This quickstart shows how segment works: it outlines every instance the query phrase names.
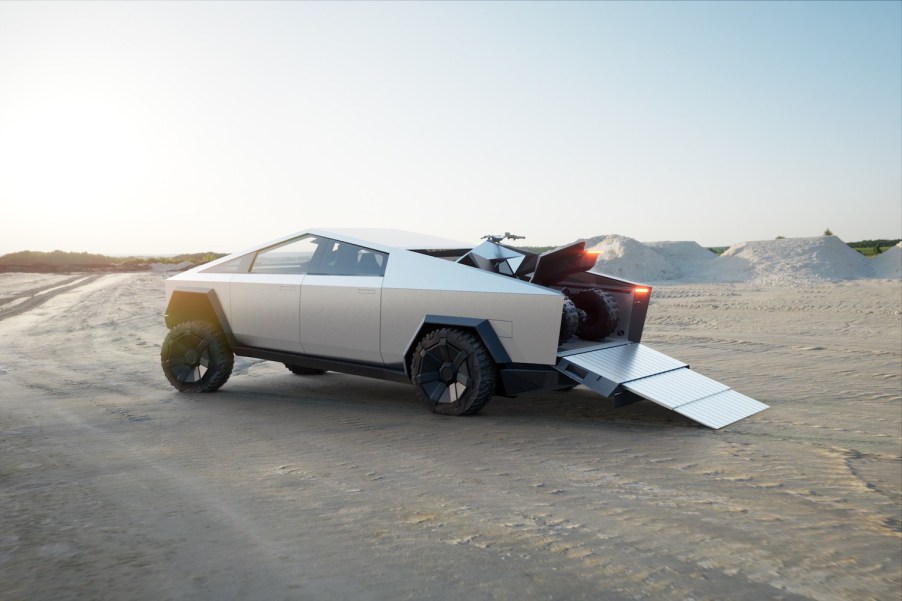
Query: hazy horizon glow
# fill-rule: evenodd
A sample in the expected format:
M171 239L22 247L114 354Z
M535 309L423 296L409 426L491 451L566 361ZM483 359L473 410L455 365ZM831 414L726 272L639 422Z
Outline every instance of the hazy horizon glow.
M710 247L751 240L820 235L826 227L847 241L902 236L902 2L584 3L3 3L0 9L0 254L29 249L143 255L206 251L230 252L310 226L395 227L468 241L506 230L527 236L526 245L547 245L613 232L642 240L693 240Z

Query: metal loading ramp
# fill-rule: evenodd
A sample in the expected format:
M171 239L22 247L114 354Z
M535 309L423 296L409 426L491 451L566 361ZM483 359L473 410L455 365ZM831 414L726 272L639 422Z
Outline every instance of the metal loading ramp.
M665 407L711 428L718 429L763 410L768 406L733 390L727 386L690 370L686 364L638 343L614 343L585 350L573 350L559 353L556 368L569 377L607 397L626 390Z

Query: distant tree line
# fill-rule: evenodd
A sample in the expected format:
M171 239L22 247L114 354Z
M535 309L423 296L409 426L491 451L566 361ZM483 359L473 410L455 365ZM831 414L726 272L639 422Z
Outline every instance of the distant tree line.
M152 263L178 264L183 263L202 264L224 256L224 253L206 252L200 253L182 254L170 257L112 257L100 254L68 252L57 250L50 252L25 250L0 256L0 266L19 266L78 267L124 269L132 268L137 270L146 269Z
M867 240L856 242L851 242L847 244L853 248L878 248L885 249L894 246L899 243L902 239L878 239L876 240Z
M876 256L894 246L900 242L900 239L891 240L885 239L879 239L877 240L867 240L856 242L848 243L848 245L860 253L866 256Z

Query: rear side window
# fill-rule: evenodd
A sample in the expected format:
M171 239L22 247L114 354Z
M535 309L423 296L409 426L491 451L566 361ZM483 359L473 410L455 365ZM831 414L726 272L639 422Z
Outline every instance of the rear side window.
M309 274L334 275L383 276L385 272L388 256L387 254L344 242L321 238L314 267Z

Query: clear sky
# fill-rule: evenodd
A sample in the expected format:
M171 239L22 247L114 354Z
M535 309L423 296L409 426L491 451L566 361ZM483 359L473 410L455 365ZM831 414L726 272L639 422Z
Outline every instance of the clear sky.
M0 252L54 249L122 254L233 251L310 226L397 227L469 241L506 230L527 236L526 244L554 244L612 232L643 240L695 240L708 247L758 239L820 235L827 227L845 240L902 237L902 2L442 3L0 2Z

